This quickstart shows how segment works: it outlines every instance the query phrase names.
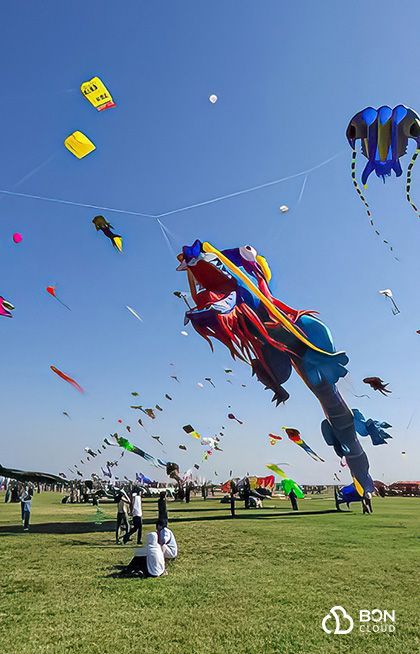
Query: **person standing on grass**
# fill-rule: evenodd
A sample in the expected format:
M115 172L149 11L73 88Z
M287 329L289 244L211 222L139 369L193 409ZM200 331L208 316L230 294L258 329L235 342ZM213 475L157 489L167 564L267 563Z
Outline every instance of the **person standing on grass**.
M133 491L132 499L131 504L131 509L133 521L133 527L124 535L123 540L124 543L127 543L132 535L137 531L137 543L138 545L142 543L142 498L140 489L136 487Z
M121 526L124 526L127 535L130 528L128 519L129 499L124 491L120 491L117 496L118 500L117 520L116 531L116 544L119 545L120 541L119 534Z
M185 495L185 500L187 504L190 503L191 487L190 482L187 482L186 486Z
M33 493L33 489L30 487L26 487L23 491L20 498L21 502L21 514L23 526L23 531L29 531L31 504Z
M167 526L168 522L168 518L166 500L166 491L161 491L160 494L158 502L158 522L164 526L165 527Z
M298 511L297 496L294 490L292 489L289 494L289 499L290 499L293 511Z
M250 507L250 502L251 492L250 483L248 477L245 477L243 484L243 495L245 503L245 509L249 509Z

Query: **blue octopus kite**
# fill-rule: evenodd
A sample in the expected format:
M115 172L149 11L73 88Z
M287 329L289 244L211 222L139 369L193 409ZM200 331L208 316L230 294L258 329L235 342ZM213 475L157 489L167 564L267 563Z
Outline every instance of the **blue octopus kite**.
M406 154L409 138L416 140L416 149L407 168L406 187L406 198L420 218L419 210L413 202L410 195L411 181L411 174L414 163L420 151L420 117L415 111L403 105L399 105L392 109L388 106L383 106L378 109L368 107L357 113L351 120L347 128L346 135L353 152L351 166L353 183L360 198L365 205L370 222L377 235L381 236L374 226L370 209L356 178L356 141L360 138L362 153L368 160L361 177L364 188L370 175L374 170L378 177L382 177L383 181L394 171L397 177L401 176L403 171L399 159ZM384 241L388 246L388 242Z

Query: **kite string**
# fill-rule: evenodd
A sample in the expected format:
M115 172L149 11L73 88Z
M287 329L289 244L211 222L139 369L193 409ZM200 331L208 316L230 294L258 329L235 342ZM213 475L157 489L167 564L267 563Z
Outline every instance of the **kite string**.
M305 176L326 165L341 155L345 150L341 151L332 156L320 163L310 168L291 175L227 194L196 203L157 214L151 214L112 207L108 207L85 203L81 203L54 197L25 193L17 192L5 189L0 189L0 194L39 200L54 203L98 210L142 217L156 220L163 217L179 213L211 204L273 186L298 177Z

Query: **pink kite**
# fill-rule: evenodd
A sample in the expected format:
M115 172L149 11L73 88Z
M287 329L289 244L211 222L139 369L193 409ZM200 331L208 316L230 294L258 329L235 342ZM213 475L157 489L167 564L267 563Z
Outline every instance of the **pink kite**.
M55 366L51 365L50 367L52 371L64 380L69 383L77 390L81 393L84 393L84 389L73 379L55 367Z

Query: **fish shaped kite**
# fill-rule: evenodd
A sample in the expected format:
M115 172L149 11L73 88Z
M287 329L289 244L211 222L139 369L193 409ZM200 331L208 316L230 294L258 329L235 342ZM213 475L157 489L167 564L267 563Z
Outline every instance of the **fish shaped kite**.
M92 79L82 83L80 89L82 93L97 111L103 111L107 109L115 107L116 105L109 91L103 82L99 77L95 76Z
M373 390L378 391L382 394L384 395L392 393L392 391L387 388L389 384L388 383L384 383L379 377L367 377L363 379L363 383L370 385Z
M112 243L114 247L121 253L123 249L123 241L121 236L113 233L111 230L115 228L101 215L97 215L92 221L97 231L101 231ZM140 320L142 319L136 315ZM131 310L132 314L134 312Z
M313 451L301 437L299 430L294 428L282 427L282 428L286 433L289 439L304 450L308 455L316 461L325 462L322 458Z
M55 286L47 286L46 289L47 293L48 293L53 297L63 306L69 310L71 310L69 306L64 303L56 294L56 290Z
M72 385L78 392L83 393L84 393L84 390L74 379L67 375L57 368L51 364L50 369L65 381Z
M96 149L95 144L84 134L80 131L75 131L66 138L64 142L65 147L76 157L79 159L82 159Z

